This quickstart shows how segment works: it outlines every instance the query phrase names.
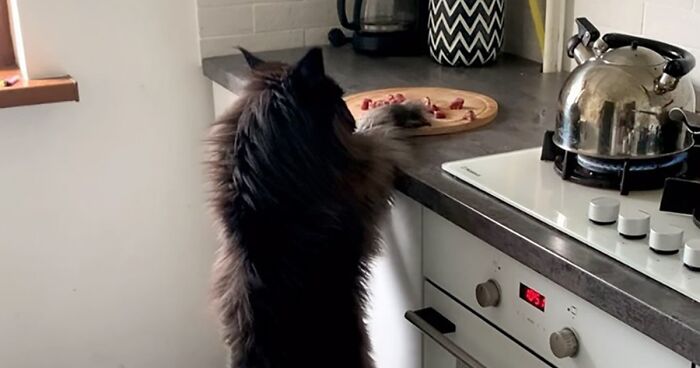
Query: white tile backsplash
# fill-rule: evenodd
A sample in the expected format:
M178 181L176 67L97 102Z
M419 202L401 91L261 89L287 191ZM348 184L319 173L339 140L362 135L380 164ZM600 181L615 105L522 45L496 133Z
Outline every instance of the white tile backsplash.
M296 47L328 44L327 32L332 28L339 26L336 7L336 0L198 0L198 15L200 30L200 49L203 57L236 53L235 46L243 46L256 51L260 51Z
M219 7L209 7L199 9L199 13L200 37L222 36L252 33L253 29L253 5L239 5Z
M700 48L700 16L696 13L688 11L690 8L680 11L669 7L665 4L661 5L650 2L646 4L645 16L643 20L644 27L643 34L648 37L680 45L687 47Z
M199 8L214 7L234 5L241 4L249 4L253 2L253 0L198 0L197 3Z
M257 32L263 32L281 30L310 28L335 25L338 21L337 14L336 5L334 1L324 0L305 0L307 1L296 2L265 4L257 4L253 6L255 30Z
M641 20L643 16L644 6L644 0L578 0L573 3L575 17L584 16L588 18L597 26L613 28L628 33L640 34L642 30L642 25Z
M222 6L242 4L265 3L271 3L293 1L303 1L301 0L198 0L197 3L199 8L213 7Z
M304 43L307 46L315 46L328 44L328 33L332 27L321 27L319 28L309 28L305 30Z
M670 8L677 10L681 10L683 11L688 10L692 10L694 4L694 0L647 0L646 3L650 3L660 5L664 5Z
M287 30L283 31L250 34L208 38L202 39L201 46L202 56L207 57L220 56L234 54L240 52L235 48L240 46L252 51L260 51L300 47L304 46L304 30Z
M617 0L613 1L595 0L577 0L574 4L573 17L587 17L600 29L601 33L618 32L638 35L677 45L688 50L700 61L700 0ZM693 81L697 89L700 89L700 65L691 72L690 77ZM573 35L575 27L572 22L571 31Z

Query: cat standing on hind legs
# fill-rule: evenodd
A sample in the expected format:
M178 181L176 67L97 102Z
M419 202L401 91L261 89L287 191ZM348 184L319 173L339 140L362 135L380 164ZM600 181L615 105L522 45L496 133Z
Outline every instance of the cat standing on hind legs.
M295 66L265 62L242 49L252 72L252 78L234 107L213 126L210 138L212 156L209 166L213 192L211 205L220 229L222 242L214 269L214 295L223 328L224 338L231 350L230 368L373 368L369 340L363 318L367 298L365 286L372 257L377 254L378 224L387 211L398 163L407 150L399 127L415 127L427 124L422 105L393 105L374 111L355 128L355 122L343 101L341 88L325 74L320 49L312 49Z

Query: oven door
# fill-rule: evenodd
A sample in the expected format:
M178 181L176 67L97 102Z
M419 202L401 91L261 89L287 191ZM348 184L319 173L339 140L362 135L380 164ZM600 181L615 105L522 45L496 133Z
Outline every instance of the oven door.
M406 313L406 318L423 332L423 368L508 368L512 367L529 368L554 367L529 351L461 304L452 297L426 282L424 287L426 308L418 311L410 311Z

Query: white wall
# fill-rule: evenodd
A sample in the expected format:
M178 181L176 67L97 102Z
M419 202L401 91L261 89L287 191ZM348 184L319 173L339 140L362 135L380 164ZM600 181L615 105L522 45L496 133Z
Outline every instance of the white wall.
M327 35L330 28L339 26L336 7L336 0L198 0L198 12L202 57L208 57L237 53L235 47L242 46L254 51L261 51L328 44Z
M599 28L602 34L613 32L633 34L655 39L684 47L700 61L700 0L617 0L613 1L601 0L570 0L572 4L567 17L570 23L567 28L573 35L575 28L573 21L576 17L586 16ZM697 90L700 87L700 67L696 67L691 74Z
M80 83L81 102L6 109L0 111L0 366L11 368L167 368L223 367L225 354L220 344L216 325L207 305L208 278L215 242L203 204L205 196L201 164L203 131L213 117L211 90L198 65L195 0L20 0L21 23L29 62L34 72L71 73Z

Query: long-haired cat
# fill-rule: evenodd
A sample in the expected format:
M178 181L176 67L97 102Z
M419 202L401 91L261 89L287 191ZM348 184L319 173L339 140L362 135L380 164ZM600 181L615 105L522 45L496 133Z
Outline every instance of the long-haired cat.
M211 136L212 160L209 165L213 189L212 207L222 233L222 244L216 258L214 291L225 339L231 350L230 367L241 368L371 368L370 343L363 320L366 297L365 285L372 257L377 253L378 224L388 208L398 160L406 150L398 127L413 127L426 124L423 108L417 105L390 106L373 112L357 126L343 100L341 88L324 73L321 49L312 49L295 66L265 62L242 49L252 71L252 78L233 108L213 126Z

